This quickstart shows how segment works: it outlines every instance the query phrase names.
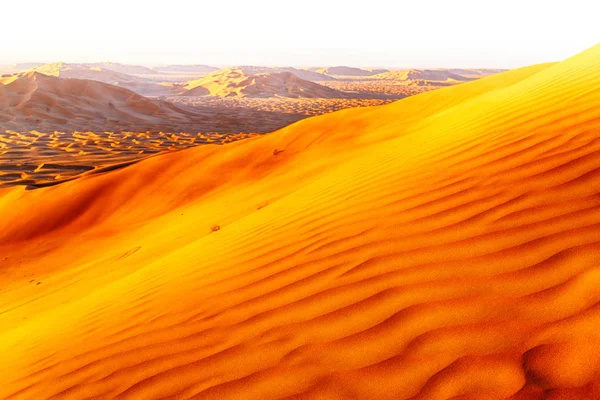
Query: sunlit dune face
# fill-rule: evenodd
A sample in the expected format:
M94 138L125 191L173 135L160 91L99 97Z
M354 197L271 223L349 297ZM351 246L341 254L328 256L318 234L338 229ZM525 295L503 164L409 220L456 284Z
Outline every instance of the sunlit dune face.
M33 190L13 186L0 189L0 398L244 399L545 400L600 398L600 161L600 45L562 62L531 66L423 93L387 105L343 110L299 121L273 133L219 146L201 146L148 158L127 167ZM152 138L123 134L98 138L104 145L133 146ZM47 137L14 133L5 143L15 146ZM89 141L95 136L87 133L75 136L56 135L57 143ZM191 136L179 135L170 140L191 140Z

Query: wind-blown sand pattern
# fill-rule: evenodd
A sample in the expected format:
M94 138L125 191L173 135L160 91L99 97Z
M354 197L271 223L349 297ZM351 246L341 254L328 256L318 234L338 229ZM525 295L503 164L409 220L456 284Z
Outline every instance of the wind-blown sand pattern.
M385 106L347 110L301 121L274 133L222 146L204 146L150 158L116 171L84 177L52 187L28 191L21 187L0 189L0 305L1 399L71 398L326 399L519 399L600 399L600 302L600 45L561 63L538 65L415 96Z

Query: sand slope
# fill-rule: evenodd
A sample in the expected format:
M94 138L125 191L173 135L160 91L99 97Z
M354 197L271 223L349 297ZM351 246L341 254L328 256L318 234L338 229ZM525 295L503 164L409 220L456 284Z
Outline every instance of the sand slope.
M203 96L207 95L221 97L249 97L264 98L275 97L298 98L344 98L349 96L344 93L300 78L290 72L251 73L239 68L225 68L212 73L202 79L188 82L185 87L187 91L183 95L190 96Z
M600 338L600 210L600 45L563 62L530 67L412 97L387 106L343 111L302 121L272 134L220 147L201 147L153 158L121 170L32 191L16 188L0 190L0 255L0 335L1 399L67 398L332 399L600 399L600 360L596 351Z

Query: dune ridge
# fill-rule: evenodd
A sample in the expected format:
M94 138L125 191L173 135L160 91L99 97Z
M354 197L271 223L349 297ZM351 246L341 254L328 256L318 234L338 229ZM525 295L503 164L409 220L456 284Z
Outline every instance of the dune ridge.
M0 241L1 252L0 299L1 398L30 398L369 399L592 399L600 397L600 358L595 355L600 321L600 236L599 157L600 45L562 62L529 67L407 98L386 106L342 111L301 121L272 134L216 148L200 147L149 159L120 170L33 191L20 188L0 189Z

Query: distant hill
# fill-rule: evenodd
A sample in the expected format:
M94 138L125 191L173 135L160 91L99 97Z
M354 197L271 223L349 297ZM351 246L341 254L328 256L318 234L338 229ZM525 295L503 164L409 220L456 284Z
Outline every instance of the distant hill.
M31 62L29 63L20 63L8 65L0 65L0 74L9 74L21 72L30 69L44 65L43 63L35 63Z
M410 81L422 80L425 81L436 81L440 82L453 81L468 81L473 79L453 73L448 70L418 69L407 69L405 70L390 71L374 75L370 78L377 79L387 80Z
M142 95L149 96L157 96L173 94L176 89L172 86L158 82L153 82L146 78L118 71L116 70L128 70L127 66L118 67L119 64L109 64L107 69L107 64L102 63L90 64L60 63L47 64L33 68L32 71L38 72L46 75L64 78L84 79L93 80L130 89ZM142 71L143 67L137 67L133 66L130 71ZM155 71L149 70L152 74Z
M81 64L92 68L99 68L125 74L136 75L154 74L156 72L154 70L147 67L136 65L130 65L117 63L107 62L97 63Z
M219 69L219 68L214 67L206 65L166 65L168 66L153 67L153 73L159 72L168 73L208 73L213 72Z
M499 73L509 71L506 69L493 69L489 68L479 69L460 69L444 69L453 74L460 75L464 77L468 77L481 78L486 76L493 75Z
M260 73L288 72L292 73L299 78L310 81L320 81L335 80L335 78L313 71L306 70L289 67L272 67L250 66L239 66L234 68L236 68L242 71L248 75L254 75Z
M214 72L202 79L188 82L184 95L194 96L243 97L259 97L263 98L276 97L299 98L346 98L347 94L300 78L291 72L283 72L251 73L248 69L236 68L227 68Z
M56 130L92 128L96 126L108 128L112 125L116 126L147 129L153 125L165 121L174 122L187 120L187 113L170 103L146 98L130 90L93 80L79 79L63 79L33 71L31 71L0 78L0 127L11 129L16 126L32 126L38 130Z
M315 72L331 76L370 76L387 72L389 71L385 69L375 69L371 70L352 67L342 66L335 67L329 67L317 69Z

